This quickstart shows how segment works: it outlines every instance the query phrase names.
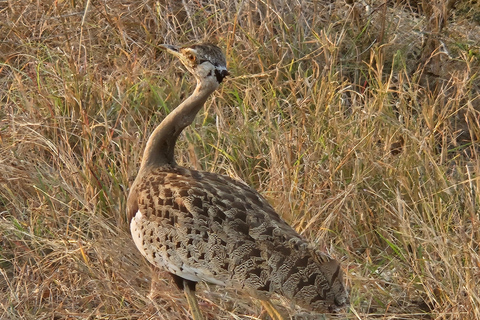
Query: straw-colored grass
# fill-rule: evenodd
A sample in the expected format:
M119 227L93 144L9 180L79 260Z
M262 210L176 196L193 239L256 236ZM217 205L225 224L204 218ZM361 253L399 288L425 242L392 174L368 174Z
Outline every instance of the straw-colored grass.
M476 1L458 1L455 9L433 0L428 8L415 8L415 1L388 1L388 8L373 0L370 6L360 1L293 1L281 0L247 1L230 0L198 1L65 0L39 1L0 1L0 319L189 319L186 299L163 270L153 272L131 242L125 215L127 191L136 174L146 140L159 121L193 90L194 83L177 61L157 49L159 43L188 44L204 41L216 42L225 51L231 76L211 98L178 143L177 158L180 164L241 179L262 193L285 219L303 235L342 262L351 296L351 308L339 317L347 319L480 319L480 150L479 63L480 7ZM200 305L208 319L267 319L258 302L231 289L198 285ZM278 297L275 303L294 319L320 319ZM152 276L158 277L149 296Z

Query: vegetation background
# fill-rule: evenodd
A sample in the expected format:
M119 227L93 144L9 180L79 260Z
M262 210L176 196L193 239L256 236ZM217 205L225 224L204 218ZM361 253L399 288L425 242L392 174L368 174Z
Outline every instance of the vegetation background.
M243 180L264 195L289 224L314 243L342 262L351 294L351 308L335 318L350 319L480 319L480 196L480 106L479 102L480 10L479 1L414 1L214 0L210 1L124 0L9 0L0 2L0 319L189 319L186 301L166 273L158 270L153 293L149 296L152 272L131 241L125 216L126 194L138 168L147 137L162 118L193 90L194 83L179 63L157 48L159 43L188 44L205 41L217 43L226 53L231 77L220 87L181 138L176 156L180 165L224 174ZM209 319L266 319L259 303L233 290L202 285L197 289L202 309ZM309 314L278 297L274 302L293 319L316 319L322 316Z

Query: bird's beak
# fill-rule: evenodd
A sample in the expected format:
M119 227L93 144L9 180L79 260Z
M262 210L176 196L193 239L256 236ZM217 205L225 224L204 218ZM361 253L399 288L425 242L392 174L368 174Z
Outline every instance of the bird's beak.
M180 52L179 51L180 47L172 45L164 44L160 44L159 47L176 56L180 56Z

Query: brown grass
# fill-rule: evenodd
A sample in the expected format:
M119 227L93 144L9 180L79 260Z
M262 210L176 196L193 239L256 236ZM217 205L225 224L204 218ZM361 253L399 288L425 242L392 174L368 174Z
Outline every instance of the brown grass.
M472 1L457 1L455 9L433 1L426 15L410 1L390 1L387 8L373 1L370 7L354 0L350 6L341 1L190 1L186 8L180 1L99 1L77 0L37 1L17 0L0 2L0 319L189 319L186 300L165 273L159 270L153 300L149 296L152 272L132 243L125 220L125 203L128 187L135 176L148 135L164 116L192 91L193 84L179 64L156 48L159 43L183 44L210 40L225 49L231 76L216 92L180 140L176 157L181 165L222 173L243 180L268 198L281 215L306 237L343 262L353 305L341 319L480 319L480 198L480 152L479 61L479 5ZM266 319L258 302L231 290L200 285L198 289L202 310L209 319ZM318 319L280 299L275 302L294 319ZM442 25L442 33L433 27Z

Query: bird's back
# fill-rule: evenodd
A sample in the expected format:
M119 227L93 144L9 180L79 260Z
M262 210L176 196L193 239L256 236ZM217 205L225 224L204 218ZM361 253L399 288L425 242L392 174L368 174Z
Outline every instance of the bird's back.
M194 281L205 281L238 289L264 300L273 292L283 295L299 305L315 311L325 311L342 307L348 303L347 293L343 285L343 274L337 262L309 245L296 231L283 221L265 199L249 186L228 177L212 173L196 171L174 166L157 167L136 179L129 201L129 212L132 235L137 246L151 263L183 278Z

